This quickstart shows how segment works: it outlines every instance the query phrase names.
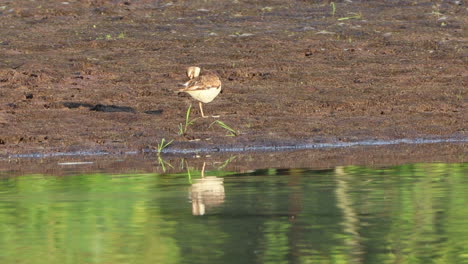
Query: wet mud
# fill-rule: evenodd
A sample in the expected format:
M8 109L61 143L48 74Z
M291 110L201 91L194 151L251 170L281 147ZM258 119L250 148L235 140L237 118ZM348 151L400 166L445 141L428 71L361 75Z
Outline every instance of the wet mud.
M335 9L326 1L129 1L80 0L67 1L2 1L0 5L0 155L6 156L21 153L45 153L85 150L119 152L154 149L162 139L174 140L170 148L215 148L219 146L272 145L285 142L326 143L423 138L451 138L466 139L467 123L467 39L468 11L464 1L335 1ZM204 107L205 113L219 118L197 118L185 133L179 133L179 124L184 124L187 108L193 104L192 120L200 116L196 102L188 96L177 94L178 84L186 80L185 69L193 64L218 74L223 82L223 93ZM219 119L239 134L233 137L228 131L212 122Z
M233 173L272 169L289 170L293 172L297 170L317 169L326 170L333 169L337 166L345 166L349 165L382 168L389 168L400 165L412 163L459 163L466 162L466 145L455 143L436 143L432 144L405 144L378 146L358 146L342 148L329 148L264 152L255 151L238 153L234 152L222 152L200 153L196 155L189 153L165 154L160 157L155 153L143 153L139 152L115 154L97 153L92 154L84 152L67 155L31 156L11 157L7 159L0 159L0 178L30 174L40 174L61 176L74 175L78 173L103 173L131 175L136 176L140 173L171 174L182 173L185 178L188 166L193 171L199 171L205 166L207 171L223 173Z

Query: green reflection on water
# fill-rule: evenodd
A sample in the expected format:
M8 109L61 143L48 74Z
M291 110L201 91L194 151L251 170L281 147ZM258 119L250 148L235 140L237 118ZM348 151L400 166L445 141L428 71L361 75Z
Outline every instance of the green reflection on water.
M170 175L145 174L125 175L96 174L61 177L34 175L0 178L0 263L425 263L468 263L468 163L457 164L415 164L383 168L371 168L352 166L323 170L297 169L271 169L239 174L209 170L203 178L200 173L192 172L190 181L186 174Z

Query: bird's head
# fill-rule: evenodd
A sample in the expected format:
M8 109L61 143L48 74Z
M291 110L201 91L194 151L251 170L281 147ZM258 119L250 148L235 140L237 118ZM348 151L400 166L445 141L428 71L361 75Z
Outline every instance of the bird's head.
M201 71L200 67L192 66L187 68L187 75L189 79L192 79L198 77L200 75L200 71Z

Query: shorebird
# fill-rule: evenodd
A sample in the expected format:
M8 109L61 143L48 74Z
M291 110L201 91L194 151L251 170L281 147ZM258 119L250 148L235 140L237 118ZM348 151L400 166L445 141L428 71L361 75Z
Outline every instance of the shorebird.
M199 106L202 117L205 118L203 110L203 103L208 103L214 100L221 90L221 82L219 78L216 74L209 72L204 72L200 74L201 68L193 66L187 68L187 75L190 80L181 85L185 87L185 88L180 89L179 92L185 92L192 96L195 99L199 101Z

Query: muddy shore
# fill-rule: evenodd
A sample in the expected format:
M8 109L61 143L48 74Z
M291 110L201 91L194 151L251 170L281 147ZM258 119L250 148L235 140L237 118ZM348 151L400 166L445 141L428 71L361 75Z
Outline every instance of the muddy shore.
M135 174L144 173L167 174L186 173L188 165L192 171L200 171L204 162L207 171L244 172L262 169L312 169L326 170L341 166L352 165L379 168L384 168L412 163L427 163L431 162L446 163L459 163L466 162L467 152L466 144L440 143L436 144L405 144L382 146L365 146L341 148L331 148L289 151L229 153L225 152L207 153L196 155L191 154L183 155L164 154L162 157L165 164L164 169L155 153L119 154L87 156L59 156L39 158L22 158L0 159L0 178L18 175L33 174L53 175L58 176L74 175L78 172L85 173Z
M468 119L466 112L468 71L467 42L468 9L462 1L370 1L336 2L335 14L328 2L296 1L127 1L36 1L17 0L3 2L0 6L0 155L5 156L20 153L41 153L84 150L133 151L155 148L161 139L174 140L172 147L215 147L219 145L270 145L276 142L349 142L372 139L391 140L405 138L466 138ZM177 84L186 80L185 69L193 64L217 73L223 82L224 92L210 104L205 105L205 114L217 114L219 118L196 119L184 135L178 135L178 125L183 123L188 106L193 104L192 118L200 116L197 105L190 97L176 94ZM227 131L211 123L219 119L239 132L239 136L227 136ZM458 154L463 153L463 148L454 147Z

